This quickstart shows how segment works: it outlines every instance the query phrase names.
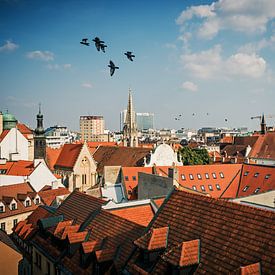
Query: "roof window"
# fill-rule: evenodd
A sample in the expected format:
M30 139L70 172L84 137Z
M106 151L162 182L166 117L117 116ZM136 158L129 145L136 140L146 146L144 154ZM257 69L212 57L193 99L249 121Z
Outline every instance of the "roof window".
M244 176L247 176L249 173L247 170L244 174Z
M193 185L192 188L195 192L197 189L195 185Z
M212 185L208 185L209 190L212 191L213 191L213 189Z
M259 175L259 173L257 171L254 175L254 177L258 177Z
M259 192L260 188L258 188L260 187L256 188L254 192L255 194Z
M213 178L216 179L217 178L216 173L212 173Z
M205 178L208 179L209 179L209 174L207 173L205 173Z
M202 178L201 174L198 173L197 176L197 177L200 181Z
M129 177L127 176L125 176L125 180L128 181L129 181Z
M249 188L249 186L245 186L243 190L243 192L246 192Z
M8 169L0 169L0 174L6 174L7 170Z
M181 178L182 180L186 180L185 175L183 174L181 174Z
M205 187L206 186L202 185L200 186L202 191L205 191Z
M133 181L136 181L136 176L132 176Z
M219 184L216 184L216 186L217 190L221 190L221 188Z
M194 178L193 174L189 174L189 177L192 181Z
M265 179L269 179L271 175L272 174L266 174Z
M221 178L224 178L224 176L223 172L220 172L219 174Z

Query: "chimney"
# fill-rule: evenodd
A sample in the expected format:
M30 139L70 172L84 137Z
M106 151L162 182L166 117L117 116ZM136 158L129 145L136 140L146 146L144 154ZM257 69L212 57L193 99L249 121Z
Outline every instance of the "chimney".
M168 177L172 179L173 181L173 185L177 187L179 187L179 182L178 184L179 176L178 170L177 168L174 163L173 163L172 167L168 168Z
M157 172L156 165L154 162L152 169L152 173L155 175L157 175Z

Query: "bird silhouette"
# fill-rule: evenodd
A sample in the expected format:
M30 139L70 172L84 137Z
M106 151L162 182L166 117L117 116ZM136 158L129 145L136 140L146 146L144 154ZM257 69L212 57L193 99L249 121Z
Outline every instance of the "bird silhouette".
M99 37L95 37L92 41L96 42L95 43L96 48L99 52L102 48L101 47L103 44L106 48L106 45L104 45L104 41L101 41Z
M105 48L108 46L104 44L100 44L100 49L103 50L101 51L105 53Z
M135 55L133 55L131 51L128 51L124 53L130 61L133 61L133 57L135 57Z
M80 43L84 45L89 46L89 43L87 42L88 40L88 38L83 38L81 42Z
M115 69L119 69L119 67L116 67L114 63L110 60L109 63L108 67L110 67L110 74L112 77L113 73L114 75Z

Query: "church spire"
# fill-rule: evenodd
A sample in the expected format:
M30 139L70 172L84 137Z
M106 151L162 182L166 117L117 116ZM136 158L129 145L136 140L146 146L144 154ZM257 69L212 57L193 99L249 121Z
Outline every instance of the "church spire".
M266 124L264 114L262 114L261 121L261 134L263 134L263 136L266 132Z
M39 113L37 115L37 128L35 130L35 134L38 135L43 135L45 131L44 132L43 123L43 116L41 112L41 103L39 103Z
M46 155L46 142L45 131L43 127L43 115L41 112L41 105L39 102L39 111L36 117L37 119L37 126L35 130L34 131L34 159L44 159L45 161Z

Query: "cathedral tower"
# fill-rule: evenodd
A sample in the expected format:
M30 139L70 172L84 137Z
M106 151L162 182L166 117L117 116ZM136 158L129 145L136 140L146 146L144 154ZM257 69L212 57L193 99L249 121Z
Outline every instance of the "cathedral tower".
M136 122L136 118L135 113L133 107L133 102L131 90L129 89L128 103L125 121L123 129L123 140L124 146L131 147L138 147L138 134Z
M43 126L43 116L41 113L41 104L39 104L39 112L37 115L37 126L34 132L34 159L44 159L45 161L46 155L46 138L44 134L45 132Z

